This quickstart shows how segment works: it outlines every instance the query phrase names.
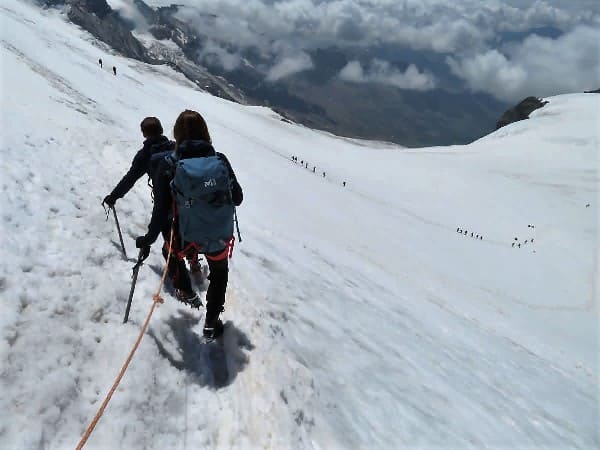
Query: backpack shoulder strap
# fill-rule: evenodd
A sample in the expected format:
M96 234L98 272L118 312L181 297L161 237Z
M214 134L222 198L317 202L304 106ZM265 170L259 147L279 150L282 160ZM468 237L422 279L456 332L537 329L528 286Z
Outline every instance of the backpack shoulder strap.
M175 144L173 141L167 140L165 140L152 144L150 148L151 150L151 154L155 155L153 154L161 153L174 150Z

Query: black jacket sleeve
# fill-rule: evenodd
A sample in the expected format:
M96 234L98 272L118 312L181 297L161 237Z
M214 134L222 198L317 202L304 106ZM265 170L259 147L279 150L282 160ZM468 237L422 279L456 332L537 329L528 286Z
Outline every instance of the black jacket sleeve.
M232 181L232 200L235 206L239 206L243 200L243 191L238 181L231 165L225 155L221 153L217 153L217 155L225 164L229 171L229 175Z
M129 170L113 190L110 195L115 199L119 199L123 197L146 172L146 167L147 165L146 156L143 149L137 153L132 162L132 164Z

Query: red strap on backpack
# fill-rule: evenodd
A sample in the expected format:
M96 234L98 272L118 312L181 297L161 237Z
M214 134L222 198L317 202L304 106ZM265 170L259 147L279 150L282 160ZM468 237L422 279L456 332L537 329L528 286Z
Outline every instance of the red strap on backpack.
M215 255L211 255L205 254L206 260L216 261L220 261L228 258L231 259L233 254L233 250L235 241L235 237L233 235L228 242L226 246L222 251Z
M216 255L208 255L202 252L201 247L197 243L191 242L182 249L175 252L175 253L179 259L189 258L187 260L197 261L199 253L203 253L207 260L216 261L220 261L227 258L231 259L233 255L233 251L235 243L235 236L233 235L229 240L223 250ZM177 217L177 206L174 198L172 203L173 217Z

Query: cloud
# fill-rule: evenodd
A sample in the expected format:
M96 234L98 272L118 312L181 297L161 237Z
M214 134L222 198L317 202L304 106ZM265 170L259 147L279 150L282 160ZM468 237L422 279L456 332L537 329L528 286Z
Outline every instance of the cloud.
M225 71L230 71L234 70L240 66L242 59L238 54L232 53L218 45L218 44L212 41L208 41L199 53L199 56L205 61L211 64L221 66Z
M133 2L133 0L107 0L107 2L112 9L118 12L121 17L133 23L138 30L144 30L148 27L148 23L144 17L139 11Z
M521 43L507 48L504 52L494 49L470 56L448 58L448 63L453 73L464 80L471 90L489 93L499 99L507 101L516 101L531 95L540 97L570 92L577 92L600 87L600 32L597 27L579 26L570 32L555 40L532 35Z
M279 61L268 71L266 79L272 82L299 72L313 68L313 63L309 55L303 52L298 54L293 56L283 58Z
M351 61L340 71L339 76L342 80L359 83L375 83L389 85L397 87L401 89L416 90L432 90L435 86L435 82L434 78L431 74L420 72L416 66L412 64L403 72L392 66L385 60L373 59L366 73L359 61Z

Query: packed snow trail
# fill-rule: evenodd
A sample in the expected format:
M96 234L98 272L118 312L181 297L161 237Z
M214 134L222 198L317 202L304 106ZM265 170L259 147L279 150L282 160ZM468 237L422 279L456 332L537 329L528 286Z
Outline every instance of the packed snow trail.
M121 325L134 262L123 260L113 220L107 221L100 202L124 174L141 143L139 123L144 116L159 116L166 131L184 108L196 109L205 116L216 148L228 156L245 191L245 200L238 212L243 241L235 250L224 317L228 322L223 347L200 344L202 313L187 309L166 295L134 360L86 448L432 448L593 448L598 445L597 299L598 95L557 96L527 121L511 125L469 146L411 150L339 138L284 122L269 109L236 105L199 92L182 76L165 67L150 66L115 55L55 12L12 0L1 6L0 59L2 66L2 193L0 290L4 306L1 320L0 448L74 448L132 346L149 306L163 265L158 243L140 273L128 325ZM128 252L134 254L134 238L145 232L151 208L150 192L142 179L117 206ZM296 166L288 157L299 154L329 173L326 179ZM485 235L482 241L455 233L457 226ZM535 237L535 244L511 249L515 236L522 242ZM97 67L101 56L107 69Z

